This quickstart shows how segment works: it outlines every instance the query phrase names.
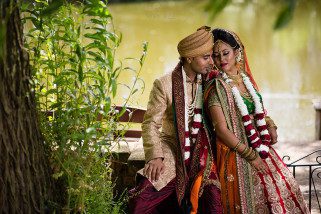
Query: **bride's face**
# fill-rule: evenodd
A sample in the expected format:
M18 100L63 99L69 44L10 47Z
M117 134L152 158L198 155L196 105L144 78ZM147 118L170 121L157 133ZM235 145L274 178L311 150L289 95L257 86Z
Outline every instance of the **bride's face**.
M232 73L237 71L236 62L236 51L229 45L221 41L217 41L214 46L214 50L213 57L215 65L221 70L227 73Z

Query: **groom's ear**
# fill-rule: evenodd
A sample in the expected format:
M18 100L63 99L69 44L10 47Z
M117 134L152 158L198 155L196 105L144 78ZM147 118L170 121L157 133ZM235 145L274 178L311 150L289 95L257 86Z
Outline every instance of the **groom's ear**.
M192 62L192 58L188 57L187 56L186 61L190 64Z

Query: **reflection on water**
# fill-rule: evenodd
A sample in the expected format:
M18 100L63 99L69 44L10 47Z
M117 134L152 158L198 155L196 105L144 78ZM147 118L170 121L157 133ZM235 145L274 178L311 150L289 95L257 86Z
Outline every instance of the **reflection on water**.
M160 2L124 4L115 4L110 6L114 19L116 30L123 33L123 41L118 52L118 58L133 57L139 57L142 49L141 45L144 40L149 42L148 55L141 76L146 85L144 93L136 95L134 105L146 107L150 90L154 79L172 70L178 61L178 54L176 48L178 41L204 24L214 27L223 27L237 32L245 46L253 74L262 92L266 107L270 115L277 122L280 141L309 141L314 139L314 126L315 114L312 103L312 99L321 99L321 88L320 84L321 78L320 66L321 52L321 13L315 11L321 11L321 1L315 1L312 7L299 1L299 6L290 25L284 30L274 32L272 28L276 15L275 11L279 11L281 7L276 4L271 4L263 6L258 4L241 8L231 5L212 22L208 22L208 17L203 8L203 1L197 2L193 1L180 1L176 2ZM132 83L132 75L125 73L120 78L125 83ZM117 100L118 104L122 102L122 96L126 96L127 91L123 88Z

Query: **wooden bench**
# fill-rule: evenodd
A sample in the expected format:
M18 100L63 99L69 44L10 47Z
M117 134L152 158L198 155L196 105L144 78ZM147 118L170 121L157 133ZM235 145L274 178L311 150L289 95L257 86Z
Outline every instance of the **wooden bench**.
M112 180L114 183L114 196L117 198L122 194L125 189L132 189L135 185L135 178L136 172L140 169L144 167L145 161L143 146L141 138L141 125L146 110L139 108L127 107L126 112L119 118L119 122L128 123L137 126L126 131L122 139L113 143L111 148L112 152L111 167L113 169L112 176ZM123 107L119 106L115 106L116 110L121 111ZM138 124L139 128L137 129Z

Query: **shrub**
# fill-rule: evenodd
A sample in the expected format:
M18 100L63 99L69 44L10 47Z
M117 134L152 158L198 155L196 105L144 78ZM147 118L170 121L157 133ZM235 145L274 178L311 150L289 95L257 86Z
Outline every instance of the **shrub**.
M64 200L63 204L54 204L65 212L96 213L122 213L124 196L120 201L114 201L112 193L111 170L108 161L110 157L110 140L118 140L113 138L115 131L119 129L118 119L126 110L126 105L133 94L137 92L137 84L140 80L139 76L146 54L147 44L143 44L143 54L138 61L140 67L136 70L128 67L124 68L121 63L115 63L115 52L121 41L121 36L115 33L111 15L108 9L107 4L100 0L86 0L76 5L60 0L56 0L49 4L47 0L38 0L29 5L25 6L26 46L29 51L32 70L34 77L33 82L39 109L41 121L41 128L53 171L53 177L65 185ZM113 101L117 95L118 77L125 70L135 71L135 80L132 86L125 85L129 90L129 96L124 102L123 109L119 112L115 111ZM123 124L121 132L127 128ZM100 116L104 120L97 120Z

